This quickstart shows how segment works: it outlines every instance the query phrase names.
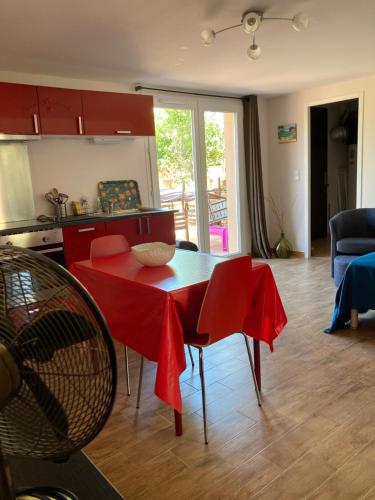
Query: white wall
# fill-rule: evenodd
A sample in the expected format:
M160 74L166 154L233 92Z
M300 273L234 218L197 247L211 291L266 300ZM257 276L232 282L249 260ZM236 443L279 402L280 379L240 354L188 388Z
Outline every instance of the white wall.
M151 204L147 157L145 153L145 138L125 138L121 143L97 145L87 138L43 138L42 140L28 143L28 147L35 205L36 215L53 213L53 208L44 198L44 194L53 187L69 195L70 200L79 200L82 195L87 195L92 203L97 196L97 185L100 180L134 179L138 181L141 193L142 203L146 206ZM0 81L15 83L21 83L81 89L126 92L131 91L130 81L122 83L103 81L80 80L53 76L24 74L0 71Z
M150 203L148 195L149 191L148 181L146 173L144 138L125 139L122 143L108 144L95 144L88 139L81 139L47 138L40 141L32 142L28 144L30 166L36 215L53 213L53 206L45 200L44 194L55 186L59 191L69 195L70 200L79 201L82 195L87 196L92 207L97 197L97 185L99 181L110 180L134 179L138 181L140 190L142 203L146 206Z
M307 207L305 198L307 177L308 172L306 163L307 141L306 127L307 123L307 104L315 104L324 100L337 101L341 96L345 99L359 94L364 96L362 169L363 176L360 188L362 197L362 207L368 207L375 206L375 75L373 76L310 89L280 97L269 99L267 103L268 111L268 188L271 195L285 208L289 208L291 212L286 225L286 234L292 243L295 250L302 251L306 250L305 231L307 218L306 211ZM277 126L282 123L297 123L297 142L279 145L277 139ZM271 216L271 223L269 227L270 238L272 243L277 237L278 233ZM357 150L360 154L360 144Z

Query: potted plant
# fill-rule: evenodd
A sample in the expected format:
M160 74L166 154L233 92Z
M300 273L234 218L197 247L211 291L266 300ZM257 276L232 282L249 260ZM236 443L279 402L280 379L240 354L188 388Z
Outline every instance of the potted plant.
M292 245L285 236L285 224L286 214L284 209L279 209L279 208L272 197L269 197L268 200L272 212L275 218L278 227L280 231L280 236L279 240L275 243L274 248L277 257L282 258L289 258L292 252Z

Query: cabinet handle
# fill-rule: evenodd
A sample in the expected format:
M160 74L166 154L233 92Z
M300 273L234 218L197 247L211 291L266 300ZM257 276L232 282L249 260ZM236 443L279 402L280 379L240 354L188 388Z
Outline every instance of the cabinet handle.
M140 218L138 218L138 235L142 235L143 231L142 230L142 219Z
M147 230L147 234L151 234L151 229L150 218L148 217L146 218Z
M118 130L117 129L116 134L130 134L133 132L129 130Z
M39 134L39 127L38 120L38 116L37 114L33 114L33 116L34 130L36 134Z
M82 135L83 135L83 126L82 117L80 116L78 116L78 126L79 134Z
M79 229L78 230L79 233L88 232L95 231L95 227L91 227L87 228L83 228Z
M38 253L46 254L64 250L65 249L61 246L62 247L57 247L44 250L38 250Z

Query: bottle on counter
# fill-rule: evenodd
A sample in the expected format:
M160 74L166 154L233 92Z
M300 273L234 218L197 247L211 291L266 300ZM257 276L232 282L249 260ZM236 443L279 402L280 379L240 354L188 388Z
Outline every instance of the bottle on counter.
M84 196L82 196L81 199L81 203L83 210L84 214L87 215L90 213L90 208L88 200L88 197Z
M102 213L103 211L102 203L100 197L97 197L95 203L94 209L94 213Z

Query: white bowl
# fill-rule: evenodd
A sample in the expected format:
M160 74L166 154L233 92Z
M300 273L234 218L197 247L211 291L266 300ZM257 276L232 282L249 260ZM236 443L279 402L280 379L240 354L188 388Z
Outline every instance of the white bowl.
M165 243L161 242L152 242L148 243L141 244L131 247L131 250L136 260L145 266L152 266L150 267L160 266L164 265L172 259L175 253L175 245L169 245Z

